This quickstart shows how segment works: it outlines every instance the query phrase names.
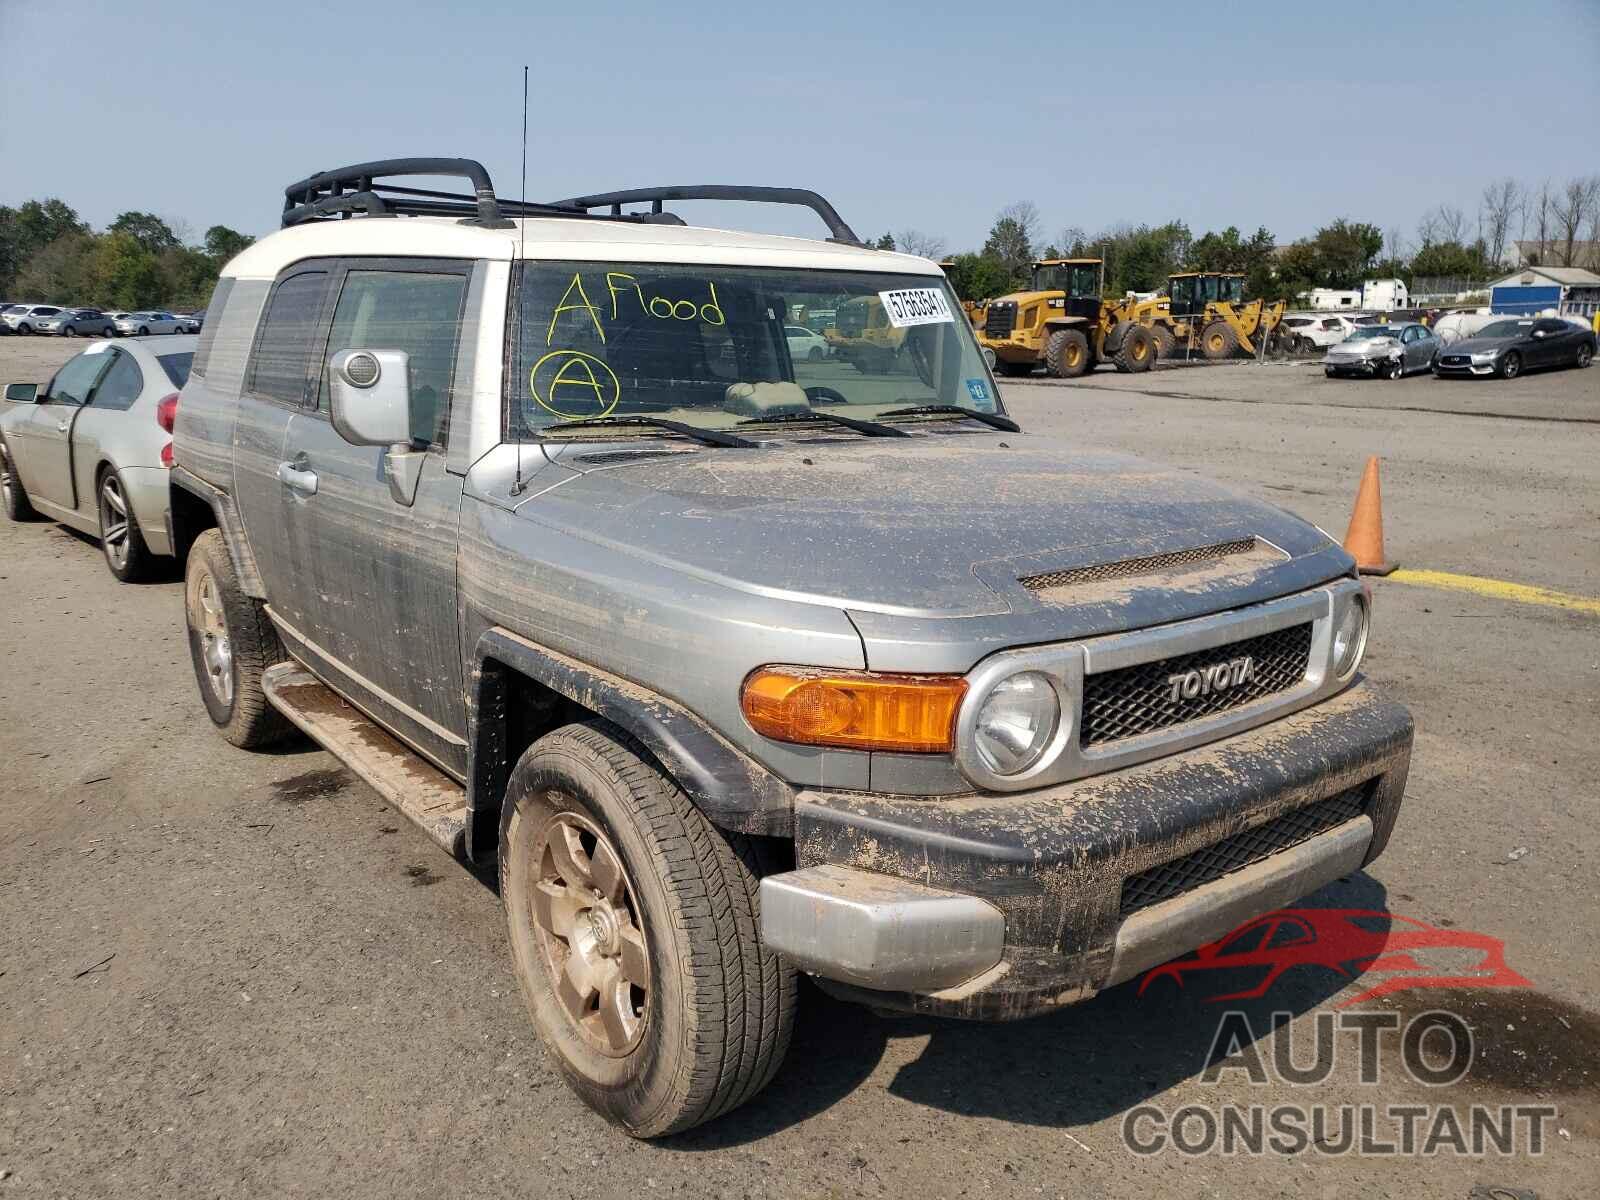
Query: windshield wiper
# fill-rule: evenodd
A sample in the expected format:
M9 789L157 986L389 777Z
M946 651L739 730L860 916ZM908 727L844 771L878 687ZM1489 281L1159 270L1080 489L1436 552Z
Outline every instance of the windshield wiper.
M919 404L913 406L880 412L879 418L902 416L928 416L941 415L958 416L979 421L994 428L1010 432L1021 432L1021 427L1008 417L955 405L939 404Z
M910 437L906 431L876 422L849 417L837 414L808 411L783 413L745 419L738 422L740 426L799 423L827 423L837 425L871 437Z
M760 448L758 443L733 434L672 420L640 415L642 416L600 417L563 421L542 431L540 436L547 437L554 431L574 429L615 428L632 426L657 428L682 435L706 444L730 448Z

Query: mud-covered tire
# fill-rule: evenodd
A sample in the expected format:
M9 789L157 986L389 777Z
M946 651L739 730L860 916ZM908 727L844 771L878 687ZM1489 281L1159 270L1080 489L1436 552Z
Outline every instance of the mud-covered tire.
M539 739L523 755L510 777L499 876L515 966L536 1030L570 1086L588 1105L636 1137L657 1137L689 1129L742 1105L768 1083L787 1053L796 1007L796 972L760 943L757 843L716 829L631 738L601 720L565 726ZM628 1015L608 1025L598 1006L608 993L622 996ZM582 880L585 854L591 888L569 886L562 863L576 863ZM647 954L642 971L635 948L642 942ZM592 1018L587 1009L589 988L596 988ZM621 869L603 869L605 851ZM564 922L570 936L551 935ZM629 987L615 993L619 974ZM553 847L570 846L565 860ZM646 987L631 982L642 972Z
M1224 360L1233 357L1237 352L1239 344L1237 335L1232 327L1224 321L1218 320L1208 324L1201 333L1201 346L1204 357L1212 361Z
M1073 378L1081 376L1090 369L1092 361L1087 338L1082 331L1075 329L1063 329L1051 334L1046 344L1045 358L1046 372L1054 378Z
M1176 338L1170 329L1163 325L1155 325L1150 328L1150 333L1155 346L1157 361L1173 358L1177 345Z
M3 504L7 517L14 522L26 522L38 519L38 514L31 504L5 444L0 441L0 490L3 494Z
M1014 362L1001 359L996 359L996 370L1003 376L1018 378L1030 376L1037 364L1032 362Z
M281 742L294 734L294 726L268 703L261 682L264 671L287 658L262 602L243 594L220 530L210 529L200 534L189 551L185 571L185 608L188 639L197 682L209 716L227 741L241 748L258 749ZM227 645L226 662L207 654L207 634L217 636L215 623L207 627L207 613L220 613L222 635ZM207 594L213 604L209 609L201 601ZM211 585L209 593L203 590L208 579Z
M1122 331L1113 360L1116 370L1125 373L1140 373L1150 370L1157 357L1156 345L1149 331L1144 326L1130 322Z

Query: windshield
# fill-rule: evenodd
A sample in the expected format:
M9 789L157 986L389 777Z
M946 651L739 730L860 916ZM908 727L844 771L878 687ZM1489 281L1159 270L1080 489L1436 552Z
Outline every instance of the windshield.
M1058 264L1040 264L1034 268L1031 291L1061 291L1070 297L1094 297L1099 295L1099 267L1093 264Z
M1355 341L1377 338L1391 338L1396 336L1395 330L1387 326L1368 326L1354 329L1346 340Z
M1532 327L1532 321L1505 320L1492 323L1481 330L1475 336L1483 338L1499 338L1518 337L1528 332Z
M528 263L517 270L520 304L511 311L517 350L508 424L513 437L544 431L565 421L646 416L723 429L757 417L816 411L868 418L890 409L929 404L955 405L990 413L999 411L994 387L958 303L942 277L791 269L600 262ZM804 339L791 329L796 323L819 331L822 341Z

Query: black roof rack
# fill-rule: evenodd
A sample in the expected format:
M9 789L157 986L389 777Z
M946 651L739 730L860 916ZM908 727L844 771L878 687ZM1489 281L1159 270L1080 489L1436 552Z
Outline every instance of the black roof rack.
M803 189L724 185L701 185L635 189L544 203L503 200L496 196L487 170L476 160L452 158L410 158L373 161L322 172L286 186L282 227L361 214L381 217L407 215L447 216L464 215L463 223L492 228L511 228L510 216L547 216L646 223L683 223L662 207L666 200L726 200L799 205L813 210L827 224L832 242L864 246L828 201L815 192ZM471 182L473 195L400 186L385 180L409 176L455 176ZM623 204L651 203L649 213L624 213Z

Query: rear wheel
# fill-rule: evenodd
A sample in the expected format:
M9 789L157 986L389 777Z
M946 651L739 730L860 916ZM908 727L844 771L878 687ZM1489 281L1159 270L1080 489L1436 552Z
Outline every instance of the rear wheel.
M110 571L120 582L139 582L149 577L153 565L153 557L145 542L118 474L113 467L103 472L98 493L98 509L101 544Z
M38 515L29 500L4 443L0 443L0 493L3 497L5 511L9 519L16 522L30 521L36 519Z
M1214 361L1230 358L1236 353L1239 344L1237 335L1232 327L1224 321L1216 320L1207 325L1201 335L1202 352L1207 359Z
M210 528L196 539L188 556L185 575L185 601L189 646L202 698L213 722L229 742L243 748L260 748L279 742L293 733L293 726L267 702L261 683L263 671L286 657L262 603L242 592L220 530Z
M1157 360L1169 359L1174 355L1176 348L1176 339L1170 329L1163 325L1156 325L1151 327L1150 332L1155 345Z
M749 839L720 833L627 736L602 721L558 728L532 745L513 770L506 797L510 810L500 853L500 876L514 963L536 1029L571 1087L590 1106L637 1137L656 1137L690 1128L746 1102L770 1080L788 1050L796 1004L796 973L759 942L758 880L755 846Z
M1127 373L1138 373L1148 371L1156 359L1156 345L1149 331L1139 324L1128 323L1129 327L1123 330L1113 361L1118 370Z
M1052 333L1046 345L1045 362L1047 373L1055 378L1073 378L1083 375L1091 363L1087 337L1080 329L1063 329Z
M1512 350L1503 357L1500 367L1500 374L1503 379L1510 379L1517 377L1520 373L1522 365L1520 354Z

